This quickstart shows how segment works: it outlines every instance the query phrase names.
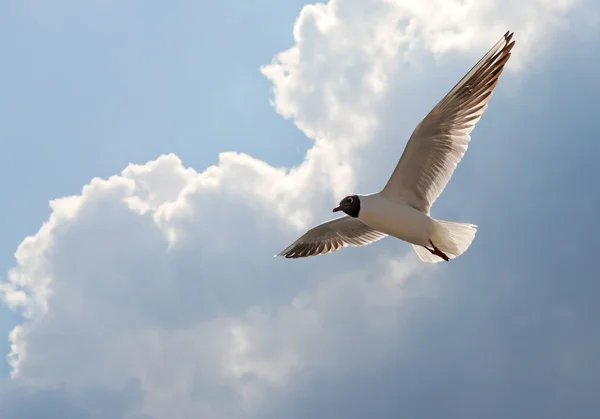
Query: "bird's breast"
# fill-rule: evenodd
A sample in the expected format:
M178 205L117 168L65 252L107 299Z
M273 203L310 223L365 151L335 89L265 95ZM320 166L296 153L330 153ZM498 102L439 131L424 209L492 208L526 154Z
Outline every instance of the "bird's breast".
M370 227L387 234L408 242L424 246L429 246L431 218L420 211L408 205L391 201L377 194L362 197L360 197L361 203L361 207L359 215L359 219Z

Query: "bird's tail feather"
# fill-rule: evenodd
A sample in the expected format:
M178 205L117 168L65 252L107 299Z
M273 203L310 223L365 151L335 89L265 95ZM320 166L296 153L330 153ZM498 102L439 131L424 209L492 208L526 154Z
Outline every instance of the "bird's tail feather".
M452 260L466 251L471 244L476 234L477 226L473 224L434 220L431 236L431 240L436 247L444 253ZM442 261L443 259L433 254L425 248L417 245L413 245L414 249L421 260L428 263L436 263Z

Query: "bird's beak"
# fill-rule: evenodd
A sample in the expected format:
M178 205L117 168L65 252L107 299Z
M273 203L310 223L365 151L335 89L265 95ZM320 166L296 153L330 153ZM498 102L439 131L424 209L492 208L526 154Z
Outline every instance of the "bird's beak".
M342 210L342 206L337 206L339 207L335 207L333 210L333 212L337 212Z

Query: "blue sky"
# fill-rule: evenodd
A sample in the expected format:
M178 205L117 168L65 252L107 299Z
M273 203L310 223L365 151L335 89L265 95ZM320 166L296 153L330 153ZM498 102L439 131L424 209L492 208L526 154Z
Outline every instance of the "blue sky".
M8 64L0 68L0 135L4 149L0 180L5 204L0 207L0 267L3 273L14 267L30 300L23 306L35 313L28 324L5 304L0 305L0 352L9 353L8 332L20 323L18 376L11 380L9 363L0 363L0 410L13 419L35 417L42 412L51 418L166 418L174 411L178 417L302 418L314 417L461 417L466 418L597 417L600 334L596 326L600 271L596 262L600 189L596 187L596 104L600 89L600 62L590 52L600 48L597 22L598 6L591 2L527 2L525 7L488 0L483 8L467 2L464 17L435 2L393 1L401 12L378 1L338 0L320 8L303 9L304 2L258 1L157 5L138 1L85 3L65 0L47 3L10 1L0 4L0 44ZM475 130L470 149L432 213L435 218L478 223L478 237L467 253L449 264L423 267L406 244L387 239L367 247L296 262L271 258L311 223L327 219L348 172L358 192L369 192L387 179L416 123L506 29L516 30L517 46L489 108ZM388 22L413 20L412 50L399 40L397 47L410 58L375 49L377 29L393 38L401 30ZM301 52L298 61L285 56L264 76L259 68L295 44ZM387 74L382 92L364 83L371 65ZM103 183L90 184L91 178L118 175L130 163L141 165ZM13 253L27 235L35 235L16 263ZM61 200L52 213L48 200L79 194L76 203ZM361 125L361 118L376 120L373 129ZM448 36L437 17L459 35ZM317 147L309 136L316 132L320 135ZM226 150L250 155L218 155ZM44 295L49 277L52 296ZM487 7L497 13L490 23Z

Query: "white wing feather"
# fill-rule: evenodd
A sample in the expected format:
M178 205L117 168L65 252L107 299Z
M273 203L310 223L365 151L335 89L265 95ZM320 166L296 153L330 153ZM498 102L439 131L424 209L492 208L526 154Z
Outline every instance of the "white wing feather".
M298 258L318 255L336 251L347 246L363 246L381 239L387 235L369 227L356 218L345 216L321 224L314 227L308 231L291 245L276 256L283 256L287 258Z
M390 199L408 204L428 214L432 205L442 192L450 179L454 171L466 152L470 139L470 134L485 111L495 87L514 46L513 33L507 32L503 37L459 82L431 111L418 125L412 135L391 177L381 193Z

